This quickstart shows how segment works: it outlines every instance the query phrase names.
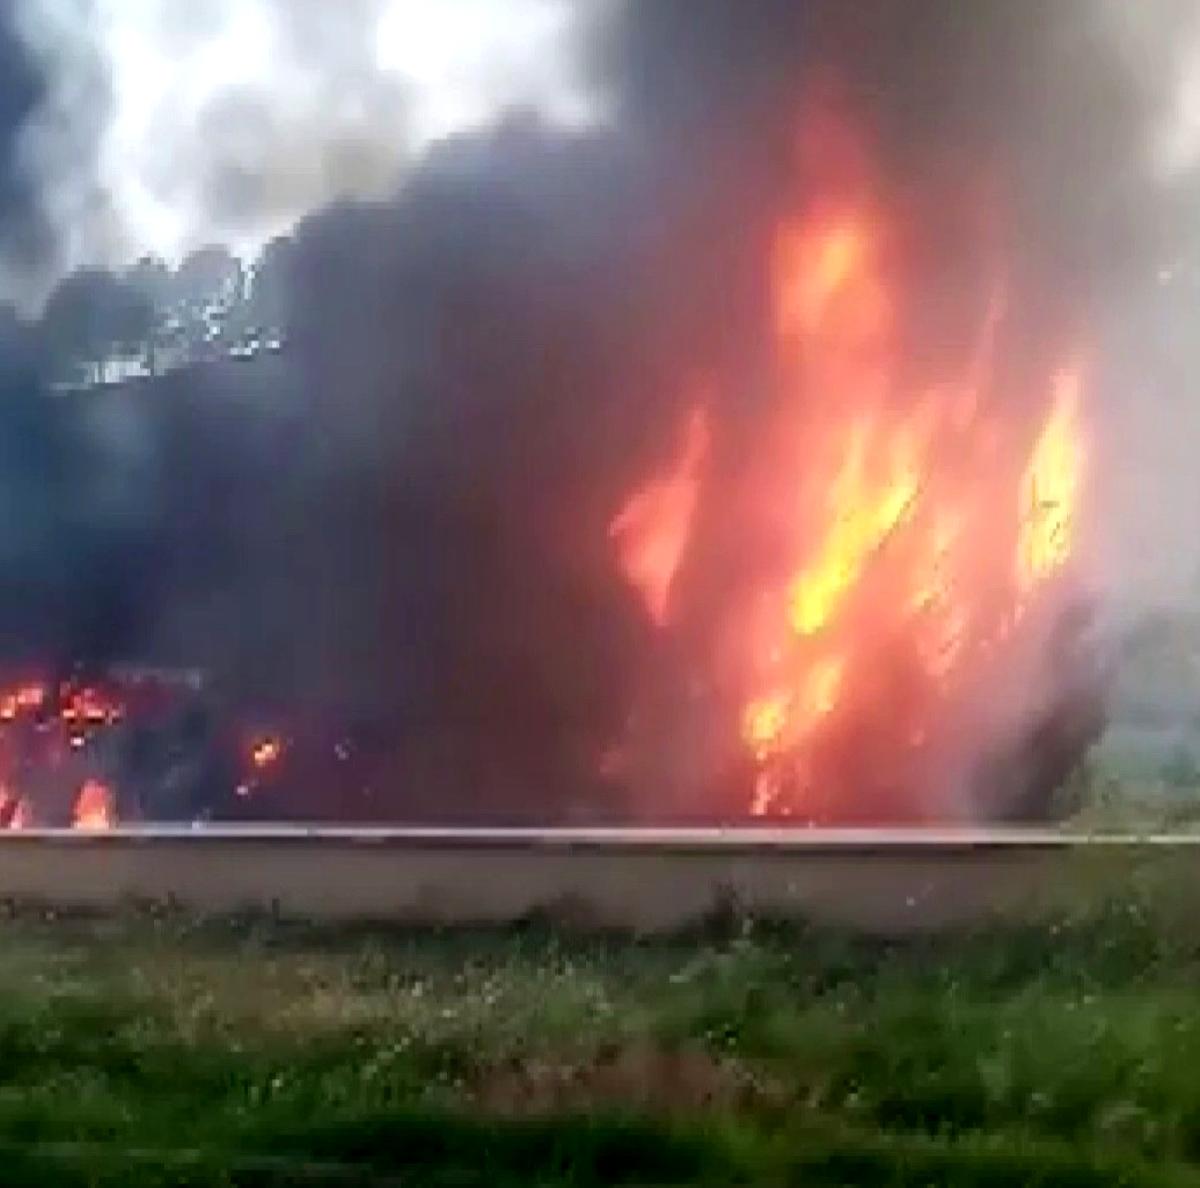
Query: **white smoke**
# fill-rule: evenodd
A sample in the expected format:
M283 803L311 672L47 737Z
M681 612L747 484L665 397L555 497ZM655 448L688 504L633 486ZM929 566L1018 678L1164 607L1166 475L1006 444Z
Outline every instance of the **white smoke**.
M1102 581L1118 611L1137 615L1143 607L1192 601L1200 590L1200 547L1186 510L1200 504L1200 474L1194 442L1200 437L1200 359L1194 328L1200 304L1200 8L1191 0L1155 0L1133 5L1114 2L1107 9L1112 32L1125 54L1131 75L1156 95L1158 117L1148 132L1144 160L1128 163L1149 173L1161 199L1145 209L1147 224L1157 224L1155 254L1141 262L1140 273L1114 292L1099 294L1096 333L1102 355L1093 421L1095 437L1090 479L1092 530Z
M121 264L149 251L174 261L193 248L217 241L250 251L309 212L341 197L380 197L393 189L407 162L434 140L487 123L514 105L534 110L551 121L588 122L599 110L578 80L571 38L580 9L593 0L210 0L19 0L20 29L47 73L50 91L27 132L45 207L61 241L52 272L86 264Z

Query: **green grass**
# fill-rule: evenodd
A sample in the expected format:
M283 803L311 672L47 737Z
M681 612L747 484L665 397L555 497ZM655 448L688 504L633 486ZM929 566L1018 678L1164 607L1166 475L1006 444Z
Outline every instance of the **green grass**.
M738 921L672 938L573 937L537 926L491 931L328 930L269 920L203 920L172 912L139 910L97 919L11 910L0 923L0 1184L213 1184L596 1185L609 1184L1200 1185L1200 926L1182 906L1181 885L1132 878L1075 911L1036 924L898 942L855 937L792 924Z

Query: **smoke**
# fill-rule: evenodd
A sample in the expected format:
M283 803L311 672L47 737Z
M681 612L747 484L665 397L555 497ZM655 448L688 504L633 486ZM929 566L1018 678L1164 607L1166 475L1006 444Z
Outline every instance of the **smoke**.
M12 305L0 301L0 570L5 574L0 599L0 651L10 655L31 640L47 645L57 642L62 627L57 613L64 608L54 594L64 592L59 573L71 565L64 550L60 502L66 452L63 438L57 433L38 380L39 354L35 335ZM54 265L55 237L45 210L29 134L32 116L49 100L49 88L40 63L30 48L12 5L0 8L0 290L17 291Z
M640 625L607 555L604 526L646 425L670 412L654 404L668 379L653 301L652 251L636 224L646 196L615 180L627 171L617 145L589 136L569 138L538 123L518 122L499 132L446 145L390 204L335 207L300 226L288 257L290 370L298 421L272 484L280 500L261 521L255 566L279 583L281 598L264 602L277 686L323 710L357 718L382 713L391 726L398 765L386 782L405 791L411 811L461 808L512 812L586 793L589 761L620 721L622 665L631 658ZM296 534L280 533L280 524L303 525Z
M22 200L40 230L38 267L27 270L15 295L32 309L61 272L76 266L121 267L150 252L176 262L189 252L217 241L249 254L304 215L337 199L391 194L411 158L432 140L490 121L503 107L519 103L571 122L591 118L564 47L572 9L568 0L510 0L501 8L475 0L434 7L405 0L204 0L180 6L171 0L14 0L5 7L5 127L21 124Z
M0 267L7 276L21 275L34 265L45 250L48 230L43 221L35 186L23 148L22 132L30 115L42 97L42 80L38 69L13 25L11 11L0 12Z
M17 142L20 174L27 201L25 225L10 231L25 245L20 269L11 274L5 292L26 312L35 311L51 283L75 264L103 261L119 250L120 231L98 171L101 130L110 108L110 79L102 59L83 31L92 6L90 0L16 0L5 7L6 20L36 81L36 101L25 111Z
M279 258L290 348L284 361L187 372L93 401L77 425L55 412L66 504L47 553L78 557L50 605L75 608L60 648L100 658L151 657L210 668L244 699L384 725L391 744L373 782L391 790L388 814L566 812L573 800L614 807L596 758L619 733L654 641L638 605L616 574L604 528L624 493L670 450L697 373L717 378L718 467L737 468L769 386L762 283L772 219L795 199L797 114L809 86L837 86L882 146L889 200L905 213L928 304L909 365L917 372L960 334L997 255L1004 255L1022 299L1007 330L1013 371L1038 373L1048 348L1102 313L1188 219L1164 173L1161 113L1174 110L1174 52L1148 18L1136 55L1105 7L1086 0L991 0L967 6L948 0L739 0L669 0L587 10L579 28L609 120L572 126L525 111L415 151L414 96L376 68L379 4L97 4L78 10L81 42L102 47L117 111L140 72L221 77L187 103L149 104L141 131L103 117L93 186L75 186L43 167L43 210L56 225L90 193L95 251L120 256L138 235L164 243L263 235L338 197L299 223ZM701 635L724 591L720 574L698 592L690 630ZM230 21L246 35L245 61L224 62L195 48L226 44ZM718 539L711 546L729 572L752 542ZM1168 155L1174 180L1189 158L1178 146Z
M199 5L100 3L95 14L92 36L104 54L116 88L116 108L106 129L102 163L108 185L127 221L146 219L163 223L158 234L193 247L212 240L246 242L291 225L300 215L339 196L380 194L391 188L410 141L406 97L401 82L377 67L375 37L382 7L380 0L352 0L343 4L260 2L248 4L210 0ZM130 64L151 63L149 72Z

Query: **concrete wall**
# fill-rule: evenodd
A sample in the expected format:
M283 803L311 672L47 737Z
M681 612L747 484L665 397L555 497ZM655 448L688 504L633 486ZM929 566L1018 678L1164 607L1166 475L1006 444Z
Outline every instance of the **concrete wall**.
M0 836L0 898L43 901L64 906L112 907L130 899L174 900L198 911L221 913L246 908L277 910L283 915L328 920L381 919L427 924L507 922L541 912L580 927L613 927L647 931L682 927L731 902L753 914L803 917L891 934L972 923L997 915L1031 914L1075 896L1098 871L1108 880L1147 857L1200 861L1200 849L1186 839L1069 839L1049 834L793 833L766 831L648 831L228 830L9 833Z

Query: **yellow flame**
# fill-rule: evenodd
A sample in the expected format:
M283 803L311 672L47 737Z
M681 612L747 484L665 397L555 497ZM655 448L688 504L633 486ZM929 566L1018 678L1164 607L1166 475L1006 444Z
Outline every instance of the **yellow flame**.
M872 484L866 472L871 433L869 426L859 425L853 430L846 456L831 493L834 519L814 559L792 583L789 599L790 621L795 633L813 636L831 621L846 594L853 588L873 553L877 550L911 509L919 493L920 479L911 440L902 434L895 444L885 482Z
M1056 376L1053 408L1035 443L1020 484L1020 523L1017 554L1017 583L1020 593L1026 593L1047 576L1064 565L1072 553L1077 499L1082 480L1083 456L1078 425L1079 375L1077 371L1066 371Z
M818 661L808 669L798 694L779 692L751 701L746 707L743 716L742 738L758 760L763 760L794 740L795 736L805 733L836 707L844 670L844 662L839 656Z
M825 717L835 707L840 689L844 666L841 658L831 658L818 663L810 670L806 684L806 693L805 702L811 718Z
M777 243L776 322L778 332L785 336L794 334L811 335L817 331L826 315L831 301L850 284L859 279L866 268L871 251L871 245L857 212L853 217L845 216L813 236L811 228L804 225L786 228Z
M778 693L751 701L744 709L742 734L745 742L757 759L762 760L775 751L787 725L791 698L787 693Z
M94 779L88 779L82 784L76 799L73 812L73 828L80 830L110 830L116 822L116 813L115 800L111 789L101 781Z

